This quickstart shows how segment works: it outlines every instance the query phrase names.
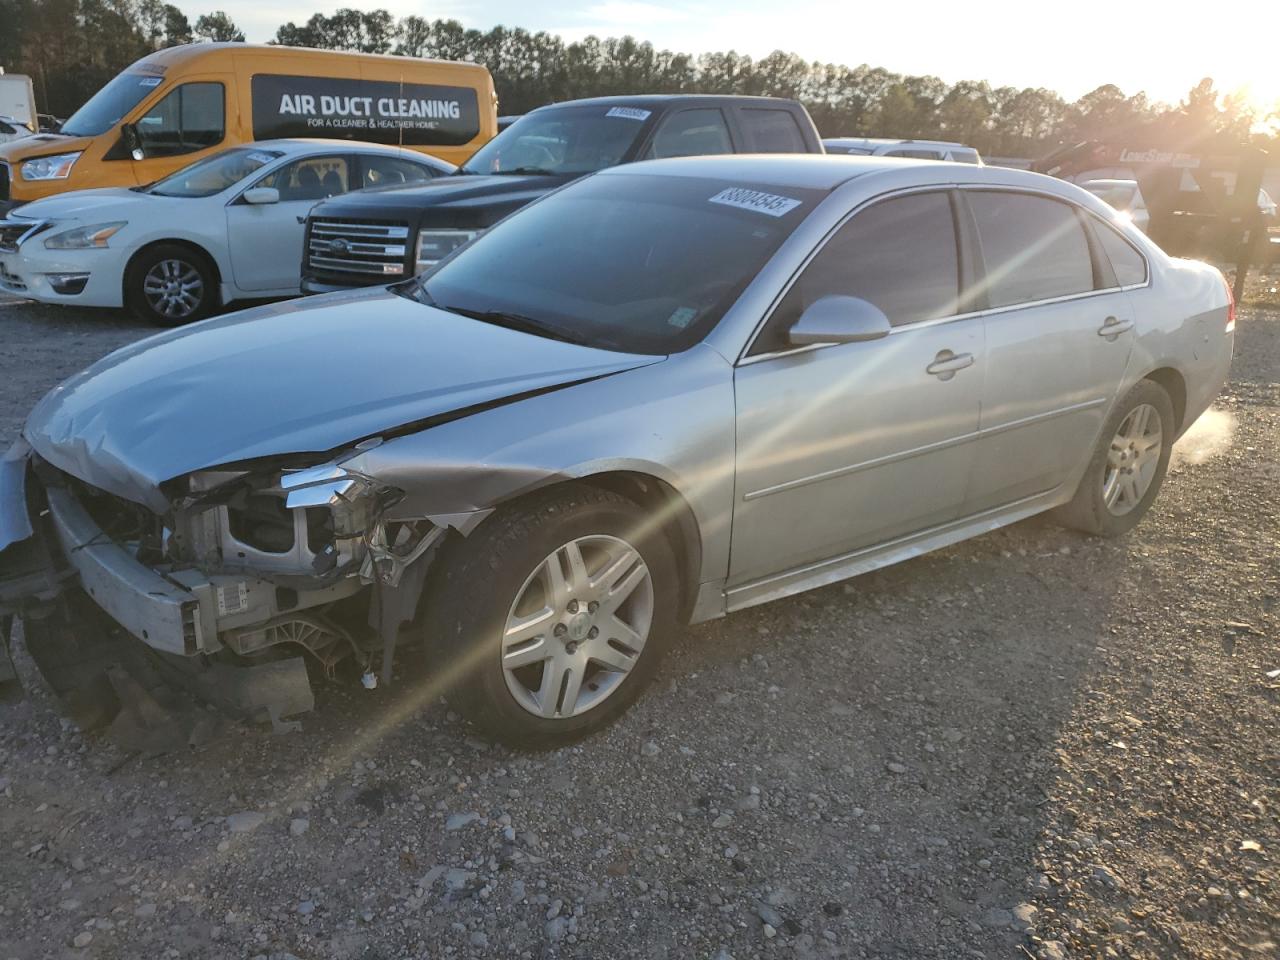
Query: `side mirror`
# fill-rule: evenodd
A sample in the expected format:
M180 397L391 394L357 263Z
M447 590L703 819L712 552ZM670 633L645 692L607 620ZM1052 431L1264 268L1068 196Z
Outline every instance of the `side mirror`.
M891 330L890 322L884 313L869 301L853 296L833 295L821 298L805 309L788 333L790 343L797 346L806 345L870 341L888 336Z
M254 205L265 205L280 203L280 195L278 189L267 187L256 187L245 191L243 198L246 203Z
M136 124L123 124L121 128L121 135L126 147L135 161L144 160L145 154L140 136Z

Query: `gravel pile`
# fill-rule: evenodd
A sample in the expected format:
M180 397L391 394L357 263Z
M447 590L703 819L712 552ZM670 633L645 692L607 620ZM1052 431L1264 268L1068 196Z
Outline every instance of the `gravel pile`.
M200 709L189 743L135 751L67 727L42 691L0 711L0 958L535 958L972 957L1275 957L1280 955L1280 673L1280 309L1242 308L1233 381L1216 407L1183 442L1156 511L1123 541L1088 540L1036 519L885 571L688 630L646 698L607 734L554 754L520 755L484 742L429 693L420 667L405 659L401 683L369 693L352 678L322 687L300 733L277 735ZM39 394L92 358L148 332L120 320L21 304L0 304L0 443L8 444Z

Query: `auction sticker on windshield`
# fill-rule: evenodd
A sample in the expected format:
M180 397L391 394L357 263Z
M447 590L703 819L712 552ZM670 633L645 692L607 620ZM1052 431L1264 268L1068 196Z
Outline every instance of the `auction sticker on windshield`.
M644 121L651 115L651 111L638 108L624 107L614 107L607 110L606 117L616 117L640 121Z
M717 203L766 214L770 216L779 217L783 216L791 210L800 205L801 201L791 198L741 187L739 188L727 188L711 198L710 202Z

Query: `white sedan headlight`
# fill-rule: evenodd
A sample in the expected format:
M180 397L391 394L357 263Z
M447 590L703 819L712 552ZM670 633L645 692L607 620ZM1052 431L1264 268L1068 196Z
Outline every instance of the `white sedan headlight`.
M67 179L75 163L81 155L81 151L63 154L41 157L25 161L21 166L22 179L29 181L45 181Z
M443 229L423 230L418 233L416 249L416 273L420 273L438 262L479 235L483 230Z
M55 234L44 240L44 245L47 249L56 250L103 248L108 247L108 239L128 223L124 221L118 221L85 226Z

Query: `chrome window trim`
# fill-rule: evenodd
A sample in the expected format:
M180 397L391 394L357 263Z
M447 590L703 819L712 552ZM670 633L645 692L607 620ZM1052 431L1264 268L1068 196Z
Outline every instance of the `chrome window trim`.
M770 305L740 355L734 366L744 366L763 361L838 346L842 344L813 344L749 356L750 350L766 324L799 277L836 233L854 217L873 204L902 195L924 192L944 192L956 189L990 192L996 191L1026 194L1066 204L1116 230L1127 243L1140 254L1147 270L1144 283L1110 287L1050 298L1035 300L904 324L890 328L889 337L908 331L977 318L983 318L1035 306L1051 305L1146 288L1152 285L1153 271L1150 259L1144 251L1096 213L1069 199L1054 194L1025 187L993 184L950 184L920 185L892 191L872 197L855 207L836 224L805 259Z

